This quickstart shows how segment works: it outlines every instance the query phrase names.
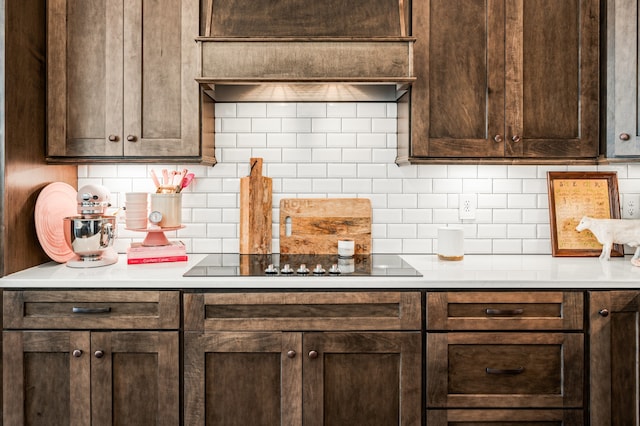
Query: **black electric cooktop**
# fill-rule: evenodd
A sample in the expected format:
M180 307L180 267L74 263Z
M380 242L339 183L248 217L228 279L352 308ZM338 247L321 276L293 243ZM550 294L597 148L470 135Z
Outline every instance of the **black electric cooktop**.
M382 254L356 255L351 258L340 258L336 255L322 254L271 254L267 255L215 253L207 256L182 276L189 277L229 277L252 276L277 276L322 277L359 276L375 276L398 277L408 276L419 277L423 275L397 255L393 254Z

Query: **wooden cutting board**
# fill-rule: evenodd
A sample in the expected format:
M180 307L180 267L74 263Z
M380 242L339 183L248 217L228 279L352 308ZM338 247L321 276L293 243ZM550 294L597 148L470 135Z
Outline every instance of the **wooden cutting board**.
M240 185L240 245L239 250L240 254L270 254L272 250L272 179L262 176L262 158L250 158L250 176L241 178Z
M371 230L372 216L371 203L369 199L344 198L286 198L280 200L280 253L313 254L337 254L337 244L339 239L350 238L355 241L355 254L369 254L371 250Z

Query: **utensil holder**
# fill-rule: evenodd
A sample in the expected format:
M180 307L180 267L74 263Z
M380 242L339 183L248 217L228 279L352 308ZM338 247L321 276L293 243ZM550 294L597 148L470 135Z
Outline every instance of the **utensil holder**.
M181 212L182 210L181 193L152 193L151 195L150 212L158 211L162 216L161 220L158 224L161 228L170 227L177 227L181 225Z

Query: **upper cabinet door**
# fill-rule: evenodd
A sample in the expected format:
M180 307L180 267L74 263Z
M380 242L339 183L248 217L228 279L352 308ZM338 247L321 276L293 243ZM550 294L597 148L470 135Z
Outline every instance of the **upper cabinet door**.
M590 0L506 0L506 90L505 105L506 117L505 126L506 156L521 158L596 158L598 154L598 12L599 4Z
M123 17L121 0L50 0L48 4L47 75L47 120L48 124L47 147L47 156L122 156L122 108L123 100L122 57Z
M596 159L598 151L598 2L594 0L454 0L432 0L413 4L413 34L417 39L414 54L417 80L412 87L412 140L410 157L412 161L445 159L510 161L520 159L536 162L558 159Z
M640 99L638 95L638 61L640 54L638 46L638 5L636 0L612 0L607 2L607 129L606 133L607 157L635 157L640 155L640 139L638 103Z
M174 158L182 160L197 159L201 156L199 129L199 88L195 79L198 68L197 46L194 40L199 35L199 0L50 0L48 4L48 123L47 158L68 157L102 159L109 158Z
M412 157L475 157L480 156L501 157L505 154L503 141L494 142L493 137L504 137L504 0L432 0L413 4L413 33L417 39L414 51L414 63L417 80L412 87Z

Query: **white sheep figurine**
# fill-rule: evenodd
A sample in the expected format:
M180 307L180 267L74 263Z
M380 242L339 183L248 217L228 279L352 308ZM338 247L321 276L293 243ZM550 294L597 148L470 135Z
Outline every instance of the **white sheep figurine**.
M634 266L640 266L640 220L601 219L584 216L576 228L578 232L588 229L594 234L599 243L603 245L603 248L599 258L605 260L609 260L612 247L614 243L619 244L625 244L631 247L637 247L631 261Z

